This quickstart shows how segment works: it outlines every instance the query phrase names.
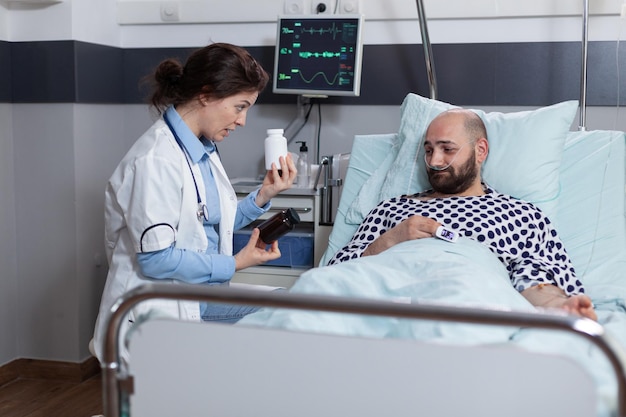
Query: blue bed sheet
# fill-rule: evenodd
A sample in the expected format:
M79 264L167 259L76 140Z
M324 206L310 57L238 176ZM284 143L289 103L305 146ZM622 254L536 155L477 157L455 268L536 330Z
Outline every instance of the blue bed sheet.
M395 246L377 256L355 259L341 264L316 268L305 272L290 290L290 292L390 300L398 302L422 303L519 311L538 311L512 287L506 270L488 248L477 242L462 237L455 243L429 238L405 242ZM610 364L590 343L575 335L508 327L500 327L310 311L267 308L243 318L239 324L265 326L300 331L308 331L332 334L381 338L403 338L443 343L470 345L479 344L514 344L529 350L561 355L565 353L581 363L593 376L599 390L599 415L608 416L614 407L616 385ZM597 306L600 322L626 347L626 298L623 293L610 298L604 296ZM555 314L564 314L560 311L545 312Z

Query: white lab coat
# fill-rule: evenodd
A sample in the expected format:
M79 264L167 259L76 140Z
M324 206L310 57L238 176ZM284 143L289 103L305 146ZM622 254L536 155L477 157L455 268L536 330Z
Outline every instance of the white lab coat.
M155 281L142 276L135 253L162 250L174 243L177 248L205 252L208 242L204 229L197 216L198 206L196 191L191 173L184 154L164 120L160 119L138 139L117 167L107 185L105 200L105 215L106 219L105 240L109 269L94 333L93 347L98 358L102 362L104 333L111 306L125 292L145 282ZM217 154L213 152L210 157L210 162L220 197L221 220L219 226L220 254L232 255L233 231L237 207L237 198ZM139 304L130 312L129 320L136 321L144 317L164 316L184 320L201 321L198 302L164 300L150 300ZM203 178L197 164L191 164L201 198L205 198ZM122 342L132 323L124 319L119 336ZM119 347L122 358L127 360L127 353L123 343Z

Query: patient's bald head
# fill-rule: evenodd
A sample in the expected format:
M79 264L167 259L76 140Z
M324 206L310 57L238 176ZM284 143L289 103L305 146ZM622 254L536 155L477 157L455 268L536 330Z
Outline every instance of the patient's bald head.
M473 111L466 109L458 108L454 108L441 113L435 117L427 129L426 136L428 136L428 131L439 118L441 123L461 123L469 141L475 144L478 139L483 138L488 139L486 127L482 119Z

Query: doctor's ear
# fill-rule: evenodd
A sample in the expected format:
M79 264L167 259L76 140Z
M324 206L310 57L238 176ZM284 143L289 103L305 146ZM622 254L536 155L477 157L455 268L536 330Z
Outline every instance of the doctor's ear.
M208 95L204 94L202 94L198 96L198 100L199 102L202 106L206 106L209 102L210 101Z

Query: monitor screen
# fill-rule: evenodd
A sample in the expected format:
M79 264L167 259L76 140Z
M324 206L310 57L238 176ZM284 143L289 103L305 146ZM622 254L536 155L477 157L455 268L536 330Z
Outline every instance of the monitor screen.
M360 92L361 60L362 56L362 41L361 36L363 20L361 15L317 15L301 16L288 15L279 17L273 80L273 93L296 94L313 97L328 96L358 96Z

